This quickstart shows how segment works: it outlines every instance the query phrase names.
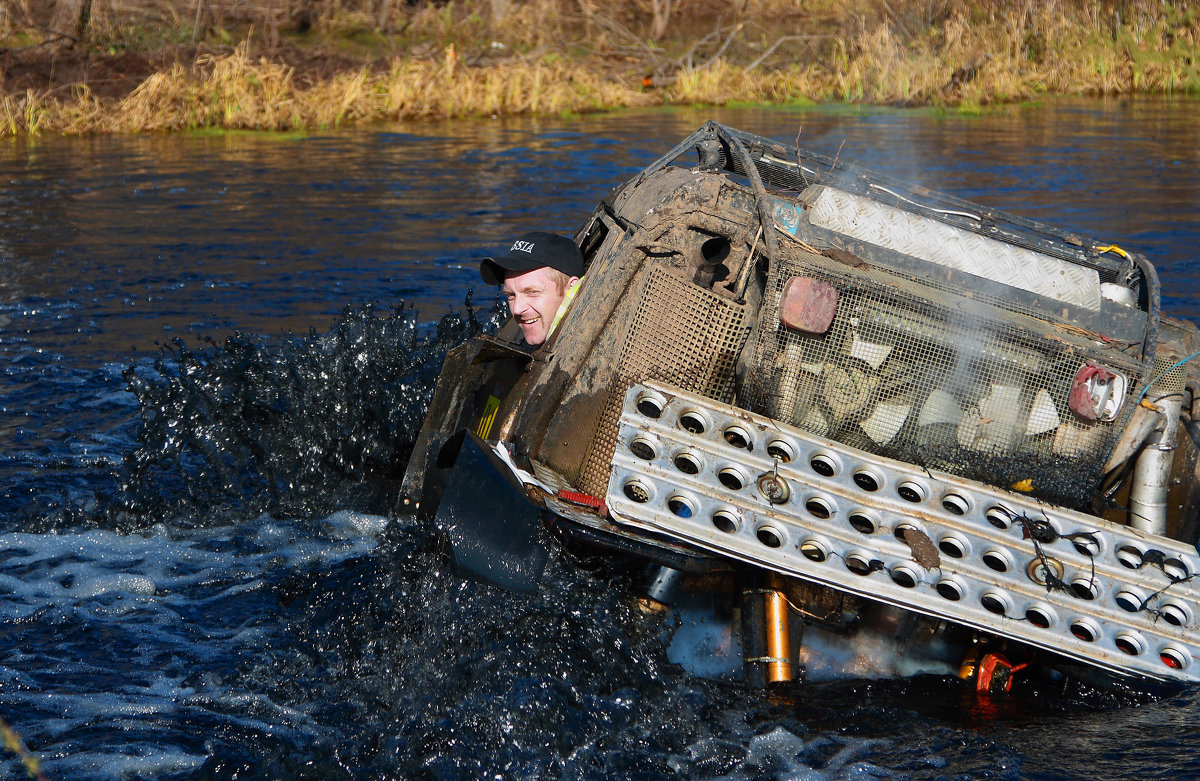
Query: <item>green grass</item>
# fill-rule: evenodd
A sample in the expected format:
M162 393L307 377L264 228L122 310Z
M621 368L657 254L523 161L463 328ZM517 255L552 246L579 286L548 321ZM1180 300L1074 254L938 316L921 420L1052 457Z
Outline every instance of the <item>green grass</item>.
M302 129L283 131L272 131L237 129L230 129L215 127L200 127L184 131L187 135L195 137L244 137L281 142L289 142L303 140L313 137L309 131Z

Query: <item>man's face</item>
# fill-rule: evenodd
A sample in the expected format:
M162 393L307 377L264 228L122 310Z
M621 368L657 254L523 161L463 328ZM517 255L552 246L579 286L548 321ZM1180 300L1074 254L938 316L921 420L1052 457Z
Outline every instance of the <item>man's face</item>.
M527 343L534 346L540 345L546 341L551 324L565 296L565 288L561 291L546 266L524 272L511 272L506 275L502 290L507 299L512 315L517 319Z

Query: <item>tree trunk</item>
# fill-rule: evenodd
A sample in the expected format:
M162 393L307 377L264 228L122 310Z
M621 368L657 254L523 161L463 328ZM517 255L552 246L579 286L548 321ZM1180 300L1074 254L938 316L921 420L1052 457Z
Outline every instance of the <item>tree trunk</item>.
M683 0L651 0L652 18L650 36L652 41L659 42L667 33L672 15L679 7Z
M378 29L385 34L389 32L391 25L391 19L393 11L393 0L382 0L376 20Z
M58 45L63 48L70 48L83 39L89 22L92 5L92 0L56 0L54 14L51 23L50 28L53 33L59 36Z
M503 23L508 14L510 5L510 0L490 0L490 25L493 30L498 29Z

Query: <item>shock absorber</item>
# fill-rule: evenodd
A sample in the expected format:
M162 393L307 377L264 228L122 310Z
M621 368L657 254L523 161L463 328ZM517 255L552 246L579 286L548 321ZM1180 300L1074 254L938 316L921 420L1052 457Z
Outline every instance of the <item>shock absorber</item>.
M750 687L761 688L770 683L793 681L793 673L789 608L784 579L776 574L757 571L743 590L742 611L744 664L746 682Z

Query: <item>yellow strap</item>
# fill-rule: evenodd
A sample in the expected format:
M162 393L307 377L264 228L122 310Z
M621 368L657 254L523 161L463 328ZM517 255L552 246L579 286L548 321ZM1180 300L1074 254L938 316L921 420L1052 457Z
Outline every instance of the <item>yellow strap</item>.
M474 433L482 439L487 440L498 410L500 406L500 399L493 395L489 395L481 418Z
M1094 249L1099 253L1113 252L1128 260L1129 256L1127 252L1115 244L1104 246L1098 246Z
M583 279L576 279L568 288L563 300L558 309L547 334L547 338L552 335L562 319L570 307L581 283Z

